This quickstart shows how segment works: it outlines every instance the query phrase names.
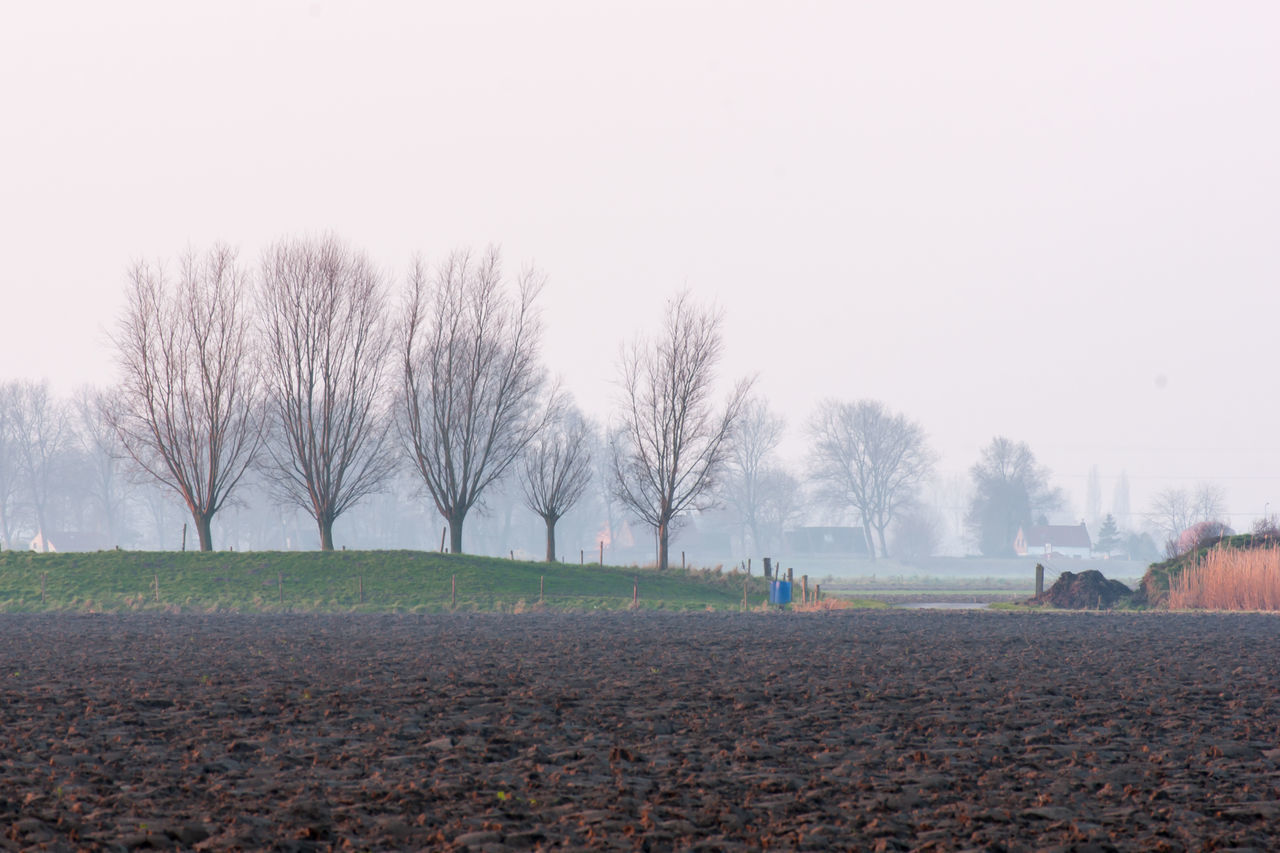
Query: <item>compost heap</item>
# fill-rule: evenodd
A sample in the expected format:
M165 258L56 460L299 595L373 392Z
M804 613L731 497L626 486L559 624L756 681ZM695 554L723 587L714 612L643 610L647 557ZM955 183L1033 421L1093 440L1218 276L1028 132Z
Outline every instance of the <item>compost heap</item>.
M1108 609L1114 607L1120 600L1129 598L1133 593L1126 585L1118 581L1108 579L1097 570L1087 570L1079 573L1064 571L1050 588L1037 598L1032 599L1033 603L1044 604L1063 609Z

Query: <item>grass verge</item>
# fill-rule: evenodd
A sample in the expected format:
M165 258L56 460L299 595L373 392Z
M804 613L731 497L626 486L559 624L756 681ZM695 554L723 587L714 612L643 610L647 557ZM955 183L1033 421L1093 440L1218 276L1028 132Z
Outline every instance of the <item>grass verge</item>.
M672 569L664 572L626 567L541 563L413 551L275 552L141 552L119 551L53 554L0 551L0 612L74 611L113 612L144 610L259 612L417 612L472 611L517 612L534 609L587 610L629 608L636 592L642 609L740 609L746 590L748 607L755 607L768 595L764 579L735 572Z

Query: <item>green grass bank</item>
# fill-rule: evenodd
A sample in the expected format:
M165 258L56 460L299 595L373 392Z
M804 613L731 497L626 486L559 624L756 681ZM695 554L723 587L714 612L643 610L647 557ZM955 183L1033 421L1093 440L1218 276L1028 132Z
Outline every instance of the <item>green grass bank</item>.
M749 607L759 606L767 596L766 582L758 575L749 577L741 573L674 569L663 572L643 568L531 562L414 551L273 552L142 552L120 551L51 554L0 551L0 612L169 610L203 612L381 612L510 611L539 608L566 610L624 609L630 607L636 590L640 608L674 610L741 609L745 585Z

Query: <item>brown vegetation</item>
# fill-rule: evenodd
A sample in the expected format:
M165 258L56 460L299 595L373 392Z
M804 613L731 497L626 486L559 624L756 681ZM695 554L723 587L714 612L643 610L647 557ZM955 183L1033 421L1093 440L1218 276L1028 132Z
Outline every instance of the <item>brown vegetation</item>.
M1259 610L1280 611L1280 545L1267 548L1244 550L1230 548L1213 548L1180 573L1170 578L1168 605L1171 609Z

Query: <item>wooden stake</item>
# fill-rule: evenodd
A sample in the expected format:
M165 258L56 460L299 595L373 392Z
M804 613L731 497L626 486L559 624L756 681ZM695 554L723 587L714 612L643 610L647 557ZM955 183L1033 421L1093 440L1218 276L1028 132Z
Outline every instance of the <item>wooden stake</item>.
M187 536L187 525L185 522L183 525L182 540L182 551L185 552L185 548Z
M42 607L46 602L46 589L47 573L41 573L41 599Z
M445 545L445 540L447 533L448 528L446 526L442 528L442 534L440 547L439 551L443 554Z
M599 545L599 565L603 567L603 540L600 540Z
M802 577L802 600L805 605L809 604L808 576L805 573Z
M154 575L154 598L155 602L159 603L159 594L158 573Z
M685 553L682 549L681 555L682 559L682 569L685 569L686 567Z
M633 607L638 606L638 577L633 578Z
M585 552L584 549L580 549L580 565L584 565L584 556Z

